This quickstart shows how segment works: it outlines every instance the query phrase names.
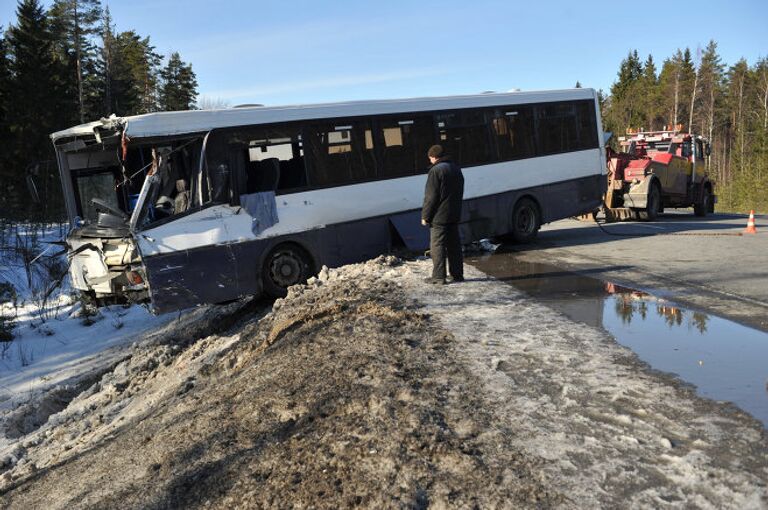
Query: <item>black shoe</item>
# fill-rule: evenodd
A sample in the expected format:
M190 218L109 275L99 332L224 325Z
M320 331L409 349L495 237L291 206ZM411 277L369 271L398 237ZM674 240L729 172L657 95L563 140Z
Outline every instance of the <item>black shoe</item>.
M429 278L424 279L424 282L430 284L440 285L444 285L446 283L445 279L435 278L431 277L427 277Z
M446 283L455 283L464 282L465 280L463 276L461 277L456 277L450 276L446 278Z

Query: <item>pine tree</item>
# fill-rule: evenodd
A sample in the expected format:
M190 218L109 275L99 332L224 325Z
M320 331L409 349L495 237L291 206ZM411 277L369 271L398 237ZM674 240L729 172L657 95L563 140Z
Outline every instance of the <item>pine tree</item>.
M678 109L678 122L687 124L683 129L692 130L690 123L691 115L691 103L694 96L694 92L696 85L696 68L689 48L685 48L682 57L679 62L680 82L679 86Z
M93 108L98 88L96 69L96 48L92 39L98 31L97 25L101 15L101 9L100 0L55 0L49 12L54 40L61 54L67 56L67 60L71 67L71 75L76 84L77 93L78 115L80 122L85 122L87 117L94 117Z
M0 25L0 147L4 147L0 154L0 218L8 217L7 204L7 199L9 191L6 186L12 182L14 177L9 164L10 162L9 153L12 146L11 143L8 119L8 110L10 102L10 76L9 61L3 27Z
M101 51L97 62L98 72L101 77L100 83L102 88L100 92L102 101L101 110L103 116L109 116L114 110L113 105L114 105L112 89L114 77L113 73L115 45L115 34L110 11L108 5L104 10L101 20L101 25L99 34L101 38Z
M639 59L638 52L635 50L629 52L627 58L622 61L618 75L618 80L611 88L611 92L612 96L622 99L628 94L634 83L639 79L642 74L642 65Z
M682 71L683 53L678 49L674 56L664 61L659 77L659 81L662 100L662 107L666 121L664 125L671 126L677 126L681 117L680 109L681 95Z
M710 142L714 142L714 134L716 123L723 123L719 118L722 107L723 95L724 67L718 54L716 41L711 40L703 52L699 69L701 102L699 111L701 119L702 132ZM712 168L712 157L707 159L708 168Z
M756 134L755 135L754 147L756 159L757 178L762 188L762 196L768 197L768 57L764 57L755 64L753 69L755 88L754 101L754 105L751 109L757 113L754 130Z
M755 64L755 72L757 91L757 109L760 113L762 130L768 134L768 57L764 57Z
M627 58L622 61L618 75L618 80L611 88L611 93L609 113L606 117L606 126L609 130L623 133L627 128L638 128L644 122L640 106L643 101L639 83L643 73L643 67L636 50L629 52Z
M181 59L179 53L173 52L167 64L161 73L162 82L162 86L160 94L160 105L161 109L166 111L187 110L194 108L197 96L197 82L196 77L191 65L184 63Z
M7 126L7 109L10 99L9 95L10 79L10 63L9 63L7 47L5 39L3 27L0 25L0 136L2 136L2 129Z
M8 118L12 139L11 151L15 178L11 185L15 188L12 194L21 204L27 204L23 182L27 165L44 160L53 160L52 148L48 136L52 131L63 128L63 115L58 106L62 96L61 74L63 70L53 57L52 41L47 18L38 0L23 0L17 7L17 24L9 29L7 42L11 57L11 71L10 94L13 99L9 105ZM44 174L39 176L45 188L51 189L50 183L57 180L56 165L42 165ZM61 198L52 194L45 207L56 207L61 205Z
M158 85L157 80L158 70L162 57L154 51L154 47L150 43L149 37L142 38L134 31L126 31L116 35L111 42L110 94L112 102L109 109L118 116L131 115L158 111Z
M734 65L729 69L728 74L729 87L728 92L728 104L730 116L730 122L733 132L736 144L736 150L731 152L737 156L737 166L743 165L746 148L746 117L745 110L749 76L749 68L746 60L742 58Z
M661 101L659 87L659 81L655 64L652 55L649 54L643 66L643 73L640 79L640 93L642 101L641 108L643 113L644 123L643 127L647 130L652 130L661 128L664 122L661 113Z

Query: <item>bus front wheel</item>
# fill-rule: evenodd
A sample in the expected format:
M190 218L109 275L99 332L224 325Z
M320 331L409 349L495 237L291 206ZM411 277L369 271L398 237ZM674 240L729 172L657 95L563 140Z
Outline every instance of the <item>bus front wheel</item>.
M308 254L303 249L295 245L287 244L279 246L272 250L265 260L262 270L263 285L265 293L272 297L285 297L289 286L305 282L311 274L311 262Z

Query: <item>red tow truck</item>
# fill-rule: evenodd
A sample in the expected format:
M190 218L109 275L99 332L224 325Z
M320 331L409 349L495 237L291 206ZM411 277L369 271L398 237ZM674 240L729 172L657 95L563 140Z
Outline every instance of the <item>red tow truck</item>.
M618 221L628 219L652 221L667 207L681 208L692 207L696 216L703 216L714 211L716 200L713 184L705 170L707 157L711 151L709 142L700 136L680 131L680 125L676 129L648 132L629 130L626 135L618 138L622 151L618 153L608 149L608 183L604 204L606 221Z

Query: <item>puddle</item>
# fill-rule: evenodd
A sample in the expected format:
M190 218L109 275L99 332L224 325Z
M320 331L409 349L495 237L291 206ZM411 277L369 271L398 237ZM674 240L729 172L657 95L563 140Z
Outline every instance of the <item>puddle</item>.
M469 258L466 262L524 292L574 320L605 329L620 343L630 348L655 369L676 374L683 380L696 386L698 394L713 399L733 402L759 420L768 428L768 354L768 333L752 329L722 318L683 308L671 302L640 291L623 287L601 280L599 271L574 273L546 264L521 261L512 253L497 253L493 255Z

